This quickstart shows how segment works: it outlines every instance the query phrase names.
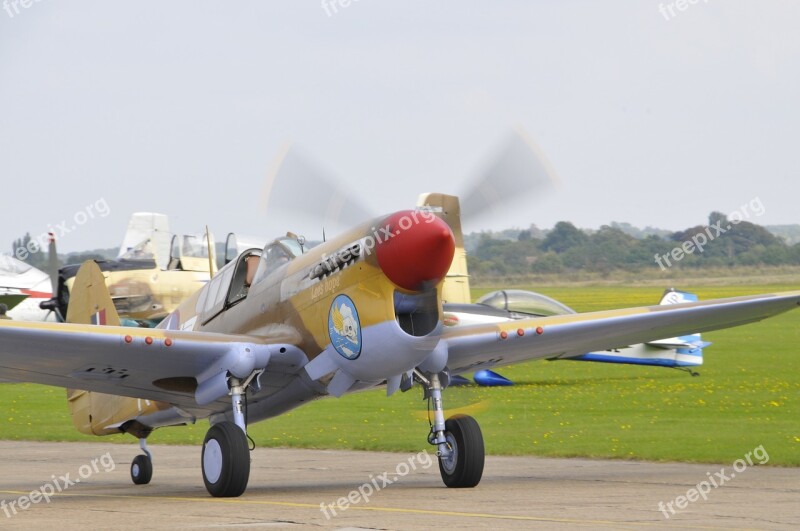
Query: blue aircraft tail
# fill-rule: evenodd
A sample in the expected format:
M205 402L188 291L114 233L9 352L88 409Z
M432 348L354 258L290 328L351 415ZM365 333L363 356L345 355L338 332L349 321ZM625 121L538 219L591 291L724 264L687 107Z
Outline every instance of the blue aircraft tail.
M662 339L617 349L589 353L579 356L565 359L584 361L659 366L678 368L689 368L703 365L703 349L712 343L702 341L701 335L698 333L677 337ZM660 302L661 305L678 304L698 301L697 295L672 289L667 289Z

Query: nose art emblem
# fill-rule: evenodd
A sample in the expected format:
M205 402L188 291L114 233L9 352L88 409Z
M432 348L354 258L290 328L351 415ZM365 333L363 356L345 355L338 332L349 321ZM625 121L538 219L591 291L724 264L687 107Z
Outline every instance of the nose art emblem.
M351 360L358 358L361 352L362 342L361 326L357 310L352 300L347 295L338 295L334 300L329 311L328 326L331 342L336 351L345 358Z

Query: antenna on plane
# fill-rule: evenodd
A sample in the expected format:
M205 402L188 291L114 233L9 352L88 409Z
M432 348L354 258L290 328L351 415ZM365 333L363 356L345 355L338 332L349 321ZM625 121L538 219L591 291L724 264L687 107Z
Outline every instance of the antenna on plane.
M205 228L208 252L209 268L209 273L210 279L214 274L214 267L213 260L212 247L208 225L206 225Z

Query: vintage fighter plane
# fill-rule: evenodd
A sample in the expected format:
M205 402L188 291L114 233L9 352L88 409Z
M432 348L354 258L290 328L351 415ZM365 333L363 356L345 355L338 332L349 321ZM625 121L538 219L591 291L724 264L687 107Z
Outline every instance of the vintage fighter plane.
M420 386L434 415L426 441L436 448L441 476L447 487L474 487L481 479L484 467L484 440L477 422L469 416L445 417L444 395L450 378L489 364L494 367L536 359L569 359L591 352L751 323L798 307L800 291L585 313L558 315L454 327L443 326L443 284L457 247L449 224L428 209L412 209L373 219L308 251L293 237L280 238L263 247L245 250L154 329L121 327L98 266L88 261L76 275L67 323L0 323L0 378L69 388L69 403L75 424L81 431L98 435L125 432L138 437L145 454L135 457L130 470L134 483L149 483L153 468L145 440L153 429L208 418L211 424L201 450L202 477L209 494L220 497L240 496L246 489L251 469L246 431L248 424L273 417L319 398L384 386L388 395Z
M212 235L180 235L170 233L167 216L161 213L134 213L130 218L117 259L98 262L118 313L131 322L147 327L154 326L175 309L184 300L192 294L216 272L216 262ZM53 297L40 303L42 310L53 311L63 322L68 312L71 292L80 264L69 264L58 270Z
M128 324L152 328L176 308L184 300L198 290L201 284L207 282L217 269L215 248L212 235L180 235L171 233L167 216L159 213L139 212L131 216L117 259L98 262L104 276L117 312ZM68 312L71 290L80 264L70 264L61 268L55 276L54 295L40 303L41 309L53 312L63 322ZM229 233L225 243L225 264L236 259L241 252L252 247L262 247L266 239Z

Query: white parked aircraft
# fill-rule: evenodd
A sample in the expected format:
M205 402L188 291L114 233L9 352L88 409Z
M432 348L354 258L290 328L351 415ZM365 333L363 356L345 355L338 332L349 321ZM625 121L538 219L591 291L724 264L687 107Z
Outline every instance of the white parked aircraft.
M55 316L50 312L39 307L40 303L52 297L52 284L50 276L46 273L28 264L8 255L0 255L0 303L6 304L9 309L7 315L14 320L29 321L55 321Z

